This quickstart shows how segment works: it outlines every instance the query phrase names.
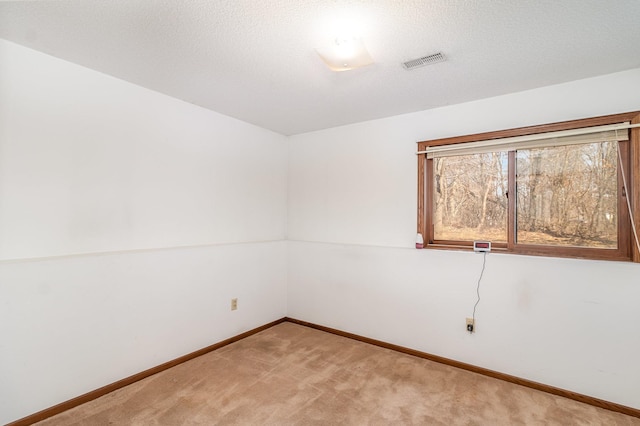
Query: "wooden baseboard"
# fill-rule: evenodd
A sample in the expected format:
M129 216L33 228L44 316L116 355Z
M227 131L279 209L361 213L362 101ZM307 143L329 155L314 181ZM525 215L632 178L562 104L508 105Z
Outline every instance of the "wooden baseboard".
M10 423L5 426L23 426L30 425L100 397L121 388L222 347L272 327L285 321L360 341L414 356L448 365L545 392L567 398L598 407L640 418L640 410L622 405L517 377L431 354L369 338L316 324L291 318L285 317L180 357L74 398Z
M180 364L237 341L284 322L285 318L280 319L211 345L162 364L105 386L38 412L5 425L8 426L23 426L30 425L100 397L121 388Z
M630 407L574 392L495 371L439 356L396 345L350 333L316 324L287 317L286 321L367 343L388 349L433 361L487 376L570 399L597 407L606 409L635 417L640 418L640 410Z

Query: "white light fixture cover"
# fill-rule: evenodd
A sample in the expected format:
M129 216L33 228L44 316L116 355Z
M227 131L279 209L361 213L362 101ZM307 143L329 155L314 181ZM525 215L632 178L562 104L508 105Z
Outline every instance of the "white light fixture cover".
M338 37L325 44L323 47L316 48L316 51L331 70L336 71L345 71L365 66L373 63L373 60L363 43L362 39L354 37Z

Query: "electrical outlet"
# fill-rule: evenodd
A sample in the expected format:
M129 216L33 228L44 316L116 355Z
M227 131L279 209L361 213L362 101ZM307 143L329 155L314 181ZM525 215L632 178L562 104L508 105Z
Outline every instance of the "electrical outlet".
M475 322L473 318L466 318L466 328L469 333L471 333L475 332Z
M238 299L236 298L232 298L231 301L231 310L237 310L238 308Z

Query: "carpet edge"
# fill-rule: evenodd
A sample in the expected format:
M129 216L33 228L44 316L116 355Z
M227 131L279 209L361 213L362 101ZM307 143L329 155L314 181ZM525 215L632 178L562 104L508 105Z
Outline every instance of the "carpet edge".
M640 410L620 404L608 401L571 391L503 373L444 357L439 356L355 334L293 318L285 317L285 321L359 341L414 356L447 365L519 385L577 401L583 403L638 418L640 418Z
M119 389L178 365L225 346L265 330L286 321L286 316L279 319L200 349L138 373L132 375L94 390L55 405L9 423L5 426L27 426L43 420L98 398Z

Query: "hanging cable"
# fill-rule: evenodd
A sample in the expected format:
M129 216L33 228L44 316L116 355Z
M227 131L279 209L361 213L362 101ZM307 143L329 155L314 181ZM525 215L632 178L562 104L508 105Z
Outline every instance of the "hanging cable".
M477 287L476 291L477 295L477 300L474 306L473 311L472 318L474 329L475 327L475 317L476 309L481 299L480 296L480 285L485 269L486 263L486 259L487 251L483 252L483 263L481 272L477 283Z

